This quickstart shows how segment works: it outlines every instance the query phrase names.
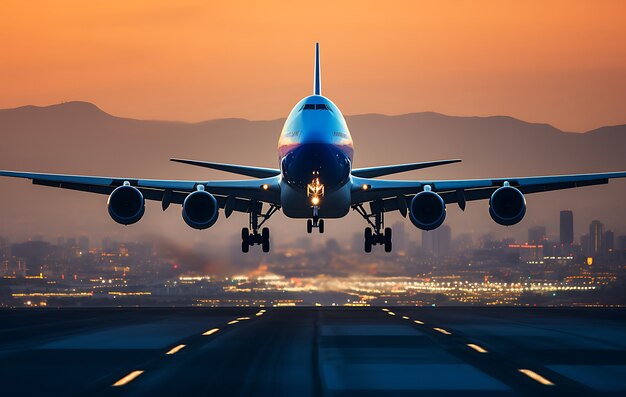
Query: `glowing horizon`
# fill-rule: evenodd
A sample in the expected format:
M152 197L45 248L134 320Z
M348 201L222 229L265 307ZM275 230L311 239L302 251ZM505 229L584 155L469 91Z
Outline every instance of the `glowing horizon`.
M47 4L9 3L0 5L4 54L0 69L3 80L0 108L52 104L76 100L91 102L114 115L145 119L196 121L219 118L275 119L285 117L298 100L312 92L314 42L320 41L324 92L348 115L368 113L397 114L425 111L464 116L509 115L529 122L545 122L567 131L584 131L606 125L626 123L622 105L626 100L626 26L623 22L626 3L610 1L582 3L564 1L512 3L493 1L449 3L400 1L388 6L372 1L347 1L336 4L267 1L259 4L239 1L215 4L193 1L182 4L178 2L88 3L68 0Z

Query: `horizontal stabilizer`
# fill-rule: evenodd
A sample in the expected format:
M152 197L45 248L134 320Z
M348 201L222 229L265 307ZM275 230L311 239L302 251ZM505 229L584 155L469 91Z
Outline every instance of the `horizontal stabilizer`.
M268 178L280 175L280 170L278 169L256 167L239 165L200 161L183 159L171 158L170 161L186 164L208 168L236 174L259 178Z
M352 170L352 175L357 177L368 178L372 178L420 169L437 166L454 163L463 161L459 159L452 159L450 160L441 160L437 161L413 163L393 165L364 168L360 168Z

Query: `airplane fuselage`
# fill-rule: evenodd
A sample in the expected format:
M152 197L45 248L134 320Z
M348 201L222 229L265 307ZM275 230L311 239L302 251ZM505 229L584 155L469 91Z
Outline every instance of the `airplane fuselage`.
M315 206L320 218L339 218L345 216L350 209L351 197L351 174L353 155L353 142L343 115L334 103L322 95L311 95L298 102L289 115L281 133L278 145L279 163L282 177L281 184L281 205L284 215L293 218L311 218ZM322 187L322 195L316 198L310 191L316 184Z

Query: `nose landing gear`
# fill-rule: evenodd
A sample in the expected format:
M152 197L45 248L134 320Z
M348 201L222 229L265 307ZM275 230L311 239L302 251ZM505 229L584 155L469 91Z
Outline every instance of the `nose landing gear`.
M364 249L367 253L371 252L373 245L383 245L386 253L392 252L392 229L388 227L384 227L384 213L381 209L369 215L360 203L359 205L353 206L353 210L357 211L372 227L365 228L364 235Z
M319 232L319 233L323 234L324 232L324 220L319 218L319 207L314 205L313 210L313 218L307 220L307 233L311 234L313 229L313 228L317 228Z

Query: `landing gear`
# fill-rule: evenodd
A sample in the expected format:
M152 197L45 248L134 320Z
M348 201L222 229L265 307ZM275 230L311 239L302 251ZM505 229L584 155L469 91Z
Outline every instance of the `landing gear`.
M313 208L313 219L308 219L307 222L307 233L311 235L313 228L317 228L319 232L319 233L323 234L324 232L324 220L319 218L318 213L318 207L316 206L314 207Z
M245 253L249 252L250 246L257 245L261 245L263 252L270 252L270 233L269 228L266 227L262 228L261 233L259 233L259 227L263 225L274 213L278 211L279 207L271 204L269 209L265 214L261 213L262 205L259 203L252 203L249 219L249 228L243 228L241 233L242 241L242 252ZM258 219L262 219L260 223Z
M380 210L369 215L360 203L359 205L353 206L353 210L357 211L372 227L365 228L364 235L364 251L368 253L371 252L373 245L383 245L385 252L392 252L392 230L388 227L384 228L384 212ZM379 208L381 206L375 206Z

